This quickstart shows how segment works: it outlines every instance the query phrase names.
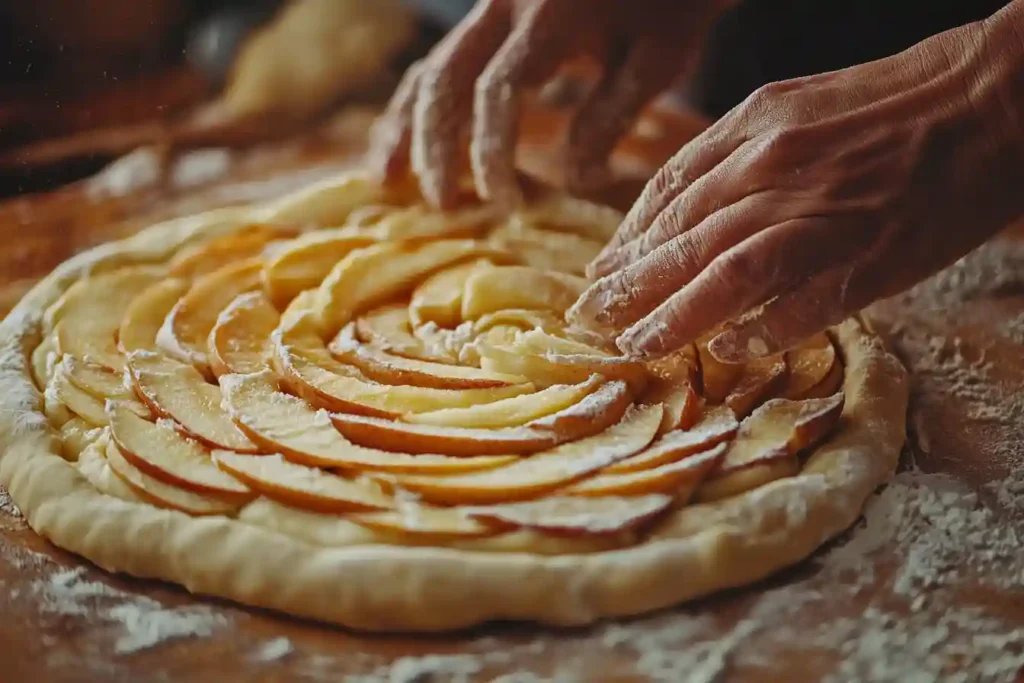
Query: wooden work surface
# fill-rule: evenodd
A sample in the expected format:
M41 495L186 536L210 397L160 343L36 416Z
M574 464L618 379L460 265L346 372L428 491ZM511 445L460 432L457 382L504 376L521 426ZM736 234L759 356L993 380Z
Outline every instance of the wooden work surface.
M217 602L194 599L176 588L107 575L33 535L0 490L0 681L463 681L792 681L1020 681L1024 673L1024 353L1024 234L1009 234L916 290L872 308L870 316L914 373L905 468L911 469L871 503L867 522L805 564L769 582L647 618L572 632L505 624L447 637L370 637ZM152 158L136 154L134 172L0 205L0 304L6 312L30 283L74 252L128 233L155 217L277 194L351 163L361 148L370 114L351 111L307 138L231 155L207 150L178 163L175 179L132 190L123 181L144 176ZM697 129L694 120L661 114L630 146L633 167L651 169ZM546 141L554 133L546 121L533 127L534 141ZM536 153L530 163L546 166Z

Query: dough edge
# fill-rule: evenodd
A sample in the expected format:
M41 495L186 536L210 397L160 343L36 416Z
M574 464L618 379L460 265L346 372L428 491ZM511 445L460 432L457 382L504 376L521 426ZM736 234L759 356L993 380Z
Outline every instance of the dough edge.
M106 244L71 258L33 288L0 325L0 430L0 480L35 531L58 546L82 556L105 570L177 583L196 595L207 595L368 631L421 632L455 630L498 619L530 621L559 626L582 626L604 618L632 616L676 605L723 589L750 584L808 557L820 546L855 523L868 497L894 474L904 440L909 387L906 371L860 318L852 318L830 330L846 363L844 386L846 400L841 428L812 454L800 474L716 503L687 506L668 515L645 541L633 547L581 555L554 556L438 548L371 545L331 548L316 545L232 518L198 518L144 504L126 502L98 492L60 453L60 440L42 413L41 397L31 378L29 356L39 340L42 313L74 280L90 271L136 262L164 262L185 245L240 229L254 220L252 209L226 208L160 223L122 241ZM296 204L312 203L313 213L330 215L332 180L278 201L279 213L296 212Z

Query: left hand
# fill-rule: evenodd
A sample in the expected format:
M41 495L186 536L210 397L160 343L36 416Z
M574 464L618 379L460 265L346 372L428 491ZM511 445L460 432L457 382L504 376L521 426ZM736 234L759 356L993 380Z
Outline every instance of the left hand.
M684 147L650 182L588 274L599 278L569 313L578 321L622 332L616 343L625 354L642 357L666 354L740 317L711 341L710 352L724 362L743 362L784 350L883 297L898 293L969 252L1021 214L1024 206L1019 180L1024 161L1019 123L1021 45L1013 30L1000 31L991 20L943 33L893 57L840 71L768 85Z

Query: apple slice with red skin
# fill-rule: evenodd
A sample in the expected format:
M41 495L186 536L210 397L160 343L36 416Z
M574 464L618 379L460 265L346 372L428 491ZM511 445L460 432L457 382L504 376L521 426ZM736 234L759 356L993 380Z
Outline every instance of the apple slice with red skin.
M484 429L445 427L407 423L378 418L345 414L332 414L331 419L342 434L354 443L404 453L440 453L457 456L519 454L532 453L598 433L618 421L630 406L630 393L623 382L609 382L571 407L522 426L502 429Z
M838 423L844 407L844 395L839 393L827 398L792 401L785 399L772 399L761 406L742 422L739 430L728 451L698 492L699 500L714 500L739 493L782 476L790 476L799 471L798 455L803 451L815 447L834 430Z

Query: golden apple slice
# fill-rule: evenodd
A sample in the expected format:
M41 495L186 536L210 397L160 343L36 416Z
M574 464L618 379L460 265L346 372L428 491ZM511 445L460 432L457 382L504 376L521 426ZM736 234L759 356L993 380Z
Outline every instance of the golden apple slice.
M367 211L350 217L345 229L348 234L366 235L380 241L420 241L481 236L499 216L497 209L491 205L477 205L445 212L438 212L420 205L404 207L366 207Z
M520 426L556 412L567 409L598 389L604 379L595 375L578 385L554 385L538 392L465 408L456 408L404 416L404 421L415 424L484 429L495 429Z
M703 394L709 403L717 405L723 403L726 398L737 384L743 372L744 366L740 364L725 364L720 362L711 355L705 343L701 343L697 346L701 372Z
M745 417L766 398L770 396L784 383L788 369L784 356L774 356L755 360L744 366L737 382L723 401L740 419Z
M82 450L77 461L77 469L99 492L126 501L139 503L145 501L114 472L107 461L105 452L108 446L108 437L104 434Z
M214 463L208 451L197 442L183 436L171 425L151 422L139 417L122 405L111 401L106 404L106 411L110 423L111 437L127 461L146 474L167 484L236 503L243 503L253 498L254 494L242 483L221 471Z
M356 319L356 332L360 340L390 354L416 359L444 363L457 363L457 353L449 348L447 334L435 326L423 326L414 331L410 325L408 307L403 304L395 304L378 308Z
M279 314L262 293L257 291L239 295L219 315L208 339L209 363L216 376L231 373L246 373L257 372L267 367L269 356L270 335L277 326L280 318Z
M520 309L507 309L484 314L473 322L472 328L477 334L481 334L496 326L511 326L519 330L526 331L537 329L554 334L563 331L565 324L561 318L549 311Z
M390 511L352 514L347 519L376 532L402 539L407 538L422 543L431 541L438 542L468 538L477 538L497 535L502 532L491 525L486 525L467 517L460 509L431 507L411 502L405 502L398 509Z
M675 430L686 430L693 426L700 417L702 402L700 396L687 381L681 380L675 384L670 384L655 378L647 387L642 397L641 403L661 403L664 407L664 414L662 424L659 430L659 435Z
M126 268L85 278L72 286L60 300L58 310L50 315L54 327L58 351L63 354L69 354L120 371L124 368L124 357L117 347L117 332L125 312L138 292L155 282L162 274L159 268L139 266Z
M404 386L389 386L369 382L357 368L336 362L312 330L314 323L310 313L301 311L298 305L284 313L279 327L271 336L275 368L289 389L314 405L336 411L378 416L398 416L408 413L426 412L446 408L471 406L534 391L532 383L485 389L465 389L459 390Z
M408 308L409 317L413 325L422 325L431 321L439 326L449 328L457 326L461 321L461 314L463 291L467 280L475 273L494 267L493 263L485 259L478 260L453 266L434 274L426 279L413 291Z
M834 347L826 333L820 333L786 354L790 367L790 374L778 393L780 397L795 400L806 398L818 398L830 395L837 390L835 375L842 376L842 368Z
M142 291L133 299L120 323L118 334L118 347L125 354L141 349L150 350L154 348L157 335L167 316L178 301L189 289L189 281L182 279L170 278L154 283Z
M291 241L289 245L266 263L262 272L262 284L266 294L276 307L284 307L303 291L318 287L336 264L354 250L374 244L376 240L370 236L348 234L341 228L307 233Z
M671 385L680 382L686 382L696 388L700 383L700 372L698 352L694 344L687 344L675 352L648 362L646 367L652 376Z
M559 495L596 497L605 496L635 496L656 493L669 495L679 504L685 504L723 456L728 447L727 443L720 443L711 449L648 469L625 472L614 472L602 471L593 476L559 491Z
M177 278L192 279L206 275L222 268L224 264L248 259L259 256L271 241L296 235L297 230L274 226L256 224L235 232L187 247L176 254L169 263L169 276Z
M368 204L377 204L388 200L392 190L367 174L346 173L340 176L327 178L309 185L298 191L293 191L270 203L262 205L258 212L260 221L268 224L330 226L343 224L353 211Z
M131 388L125 384L125 374L115 373L106 367L80 361L72 356L64 356L61 360L62 368L71 384L98 400L100 406L109 399L121 402L125 408L144 418L152 418L152 412L147 406L139 401Z
M136 393L158 416L174 420L177 428L187 436L198 440L210 447L249 453L259 452L258 448L236 427L223 407L220 389L214 385L208 384L193 366L178 362L154 352L135 351L128 358L128 368Z
M79 417L75 417L61 425L60 429L62 444L62 453L65 459L73 462L79 459L82 453L102 436L104 432L102 428L95 427Z
M172 357L193 364L206 376L213 377L207 354L207 342L220 313L239 295L258 288L262 262L258 258L227 265L197 280L169 313L157 335L157 345Z
M600 253L603 243L593 239L572 234L546 230L512 221L491 231L489 239L495 245L522 256L525 265L544 270L554 270L577 275L583 275L587 265Z
M42 341L33 351L31 359L31 366L33 378L38 388L43 391L49 382L54 368L60 357L57 348L55 336L51 334L46 336Z
M667 432L645 449L606 468L607 473L626 473L649 469L681 460L697 453L707 451L724 442L730 441L736 434L739 428L739 423L729 409L722 407L709 410L692 429Z
M417 386L444 389L482 389L528 383L524 376L489 371L478 368L416 360L388 354L371 346L361 344L356 337L354 324L349 324L334 338L329 347L331 352L342 361L358 368L370 379L384 384Z
M466 281L462 298L461 318L465 320L474 320L488 313L505 309L536 309L550 311L560 315L572 305L586 288L588 282L585 278L523 266L502 266L474 272Z
M431 473L448 474L486 469L510 463L517 458L510 455L483 456L462 458L440 455L415 455L389 452L355 445L345 439L334 427L325 411L316 411L300 399L277 391L268 372L248 375L227 375L221 378L221 385L229 413L242 430L256 443L268 450L280 452L291 461L309 466L408 473Z
M465 514L472 518L502 530L529 529L545 533L571 536L580 535L600 535L617 534L638 529L669 509L673 502L673 497L659 494L649 494L629 498L611 497L598 498L582 497L552 497L539 500L480 507L465 508Z
M544 387L556 384L580 384L593 374L600 374L608 379L625 381L636 390L640 389L649 377L643 364L629 359L597 356L547 354L538 355L523 349L516 343L511 346L492 345L481 339L473 345L479 355L481 368L488 371L521 376L538 386Z
M381 510L393 507L393 499L382 492L376 484L365 478L352 479L290 462L279 454L259 456L246 455L220 450L213 453L213 460L221 469L267 497L292 506L324 513L337 513L372 510Z
M148 475L130 463L112 440L108 440L106 451L106 459L113 472L139 496L158 506L177 510L193 515L228 515L237 511L239 505L222 499L202 494L167 484Z
M565 195L551 194L546 197L534 200L511 216L510 220L545 229L579 235L599 242L603 245L614 235L624 216L615 209Z
M568 408L522 426L494 430L417 424L393 421L381 418L334 413L331 419L344 436L355 443L391 451L410 453L440 453L457 456L519 454L531 453L552 447L565 442L593 435L619 420L630 406L630 392L623 382L609 382Z
M617 355L574 339L556 335L543 329L536 328L521 332L517 339L517 347L528 352L545 355L568 356L579 356L603 358L617 358ZM629 361L634 364L641 365L638 361Z
M466 474L439 477L417 476L400 476L395 479L399 487L417 494L425 501L446 504L485 504L530 499L567 485L629 456L646 447L654 436L661 418L660 405L635 409L621 421L598 434L576 441L565 443L552 449L495 469Z
M101 427L106 426L107 420L102 401L80 388L70 381L65 365L61 363L56 366L52 377L46 389L47 403L64 406L71 413L70 417L77 415L94 427ZM63 424L66 420L61 419L58 424Z
M353 251L340 261L325 278L317 291L315 310L324 335L332 335L353 319L355 315L408 291L418 282L432 273L465 260L484 257L507 262L513 256L501 253L482 242L474 240L447 239L424 243L410 243L406 242L377 244Z
M745 419L725 456L712 472L697 496L702 500L716 499L726 491L731 496L749 488L736 484L741 481L752 486L766 483L765 474L778 471L783 476L800 468L796 458L800 452L815 446L835 428L842 413L844 402L844 394L837 394L828 398L797 401L774 399L767 402ZM759 472L733 476L755 467L761 468ZM789 461L782 464L777 461Z
M801 467L799 460L796 456L780 456L775 459L757 463L718 478L710 478L704 481L696 491L695 498L697 502L711 502L734 496L763 486L774 481L799 474Z

